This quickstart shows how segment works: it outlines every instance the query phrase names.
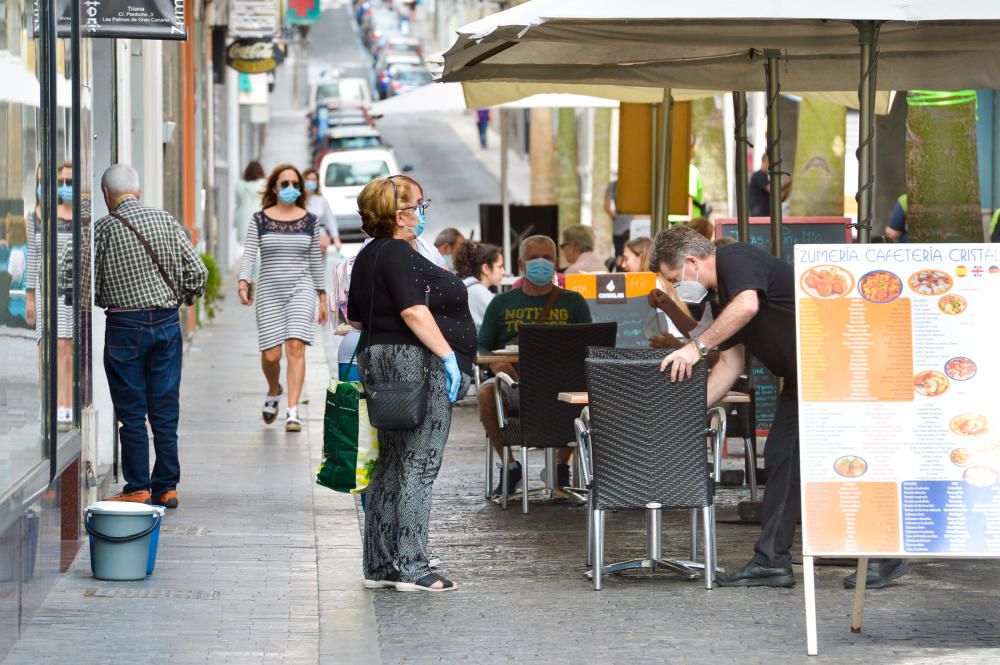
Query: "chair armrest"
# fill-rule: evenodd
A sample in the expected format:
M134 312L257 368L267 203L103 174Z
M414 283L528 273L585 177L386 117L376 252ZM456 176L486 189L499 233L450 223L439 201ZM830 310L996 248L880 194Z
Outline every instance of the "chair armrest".
M713 473L713 480L717 483L721 481L721 468L723 448L726 440L727 416L725 408L720 406L710 409L707 416L708 429L705 432L712 441Z
M507 425L507 414L502 395L504 391L512 392L518 389L518 383L512 379L509 375L503 372L500 372L495 375L496 381L496 389L494 392L496 401L498 425L501 430L505 429Z
M591 487L593 479L592 466L592 453L590 443L590 434L589 427L585 422L584 415L574 420L574 426L577 444L578 444L577 453L580 457L580 467L583 477L583 486L589 488Z

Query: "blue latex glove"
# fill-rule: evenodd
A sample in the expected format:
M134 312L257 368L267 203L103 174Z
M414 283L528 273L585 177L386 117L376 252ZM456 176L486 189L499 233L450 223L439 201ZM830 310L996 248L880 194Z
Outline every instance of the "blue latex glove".
M458 365L456 354L453 352L442 359L446 376L446 388L448 392L449 400L452 403L456 402L461 384L461 372Z

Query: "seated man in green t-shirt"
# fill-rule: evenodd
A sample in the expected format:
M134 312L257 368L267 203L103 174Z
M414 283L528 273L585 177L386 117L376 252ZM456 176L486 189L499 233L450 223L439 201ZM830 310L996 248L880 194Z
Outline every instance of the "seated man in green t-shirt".
M522 286L496 296L486 308L478 338L479 353L486 353L516 343L519 326L524 323L575 324L592 322L591 315L586 302L579 293L560 289L553 282L556 263L556 243L548 236L536 235L523 240L520 247L519 269L525 279ZM495 381L491 379L482 384L478 397L481 420L497 455L502 457L502 435L498 424L495 397ZM559 450L559 463L557 467L557 484L561 487L569 485L569 447ZM523 476L521 466L510 454L505 466L509 481L508 488L512 494ZM516 369L508 362L490 366L493 373L504 372L517 379ZM559 289L548 308L545 322L539 320L555 289ZM502 478L493 494L501 494Z

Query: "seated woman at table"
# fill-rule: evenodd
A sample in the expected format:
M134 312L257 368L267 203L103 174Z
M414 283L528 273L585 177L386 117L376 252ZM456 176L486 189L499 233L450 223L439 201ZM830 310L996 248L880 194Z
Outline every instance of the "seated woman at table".
M523 285L494 297L486 309L478 337L478 351L482 355L516 342L519 325L524 323L568 324L591 323L592 319L587 303L579 293L562 289L553 283L557 256L555 242L547 236L535 235L523 240L520 247L519 272L526 277ZM502 434L498 424L495 397L495 379L490 379L481 385L478 397L480 417L492 445L498 456L503 455ZM557 482L560 487L569 486L569 448L561 448L558 453ZM509 492L513 492L523 475L521 465L511 456L505 461ZM489 366L494 373L504 372L516 380L517 372L512 363L500 363ZM493 493L499 496L502 485L502 478Z
M493 244L465 241L455 253L455 268L458 275L463 281L468 290L469 308L478 333L482 325L484 315L489 304L493 299L496 293L490 289L499 287L504 277L504 258L500 248Z

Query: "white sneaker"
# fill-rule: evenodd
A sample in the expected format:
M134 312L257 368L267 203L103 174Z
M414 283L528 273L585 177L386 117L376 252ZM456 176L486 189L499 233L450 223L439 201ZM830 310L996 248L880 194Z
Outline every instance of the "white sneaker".
M298 417L297 407L293 407L286 410L286 424L285 426L286 432L301 432L301 424Z

